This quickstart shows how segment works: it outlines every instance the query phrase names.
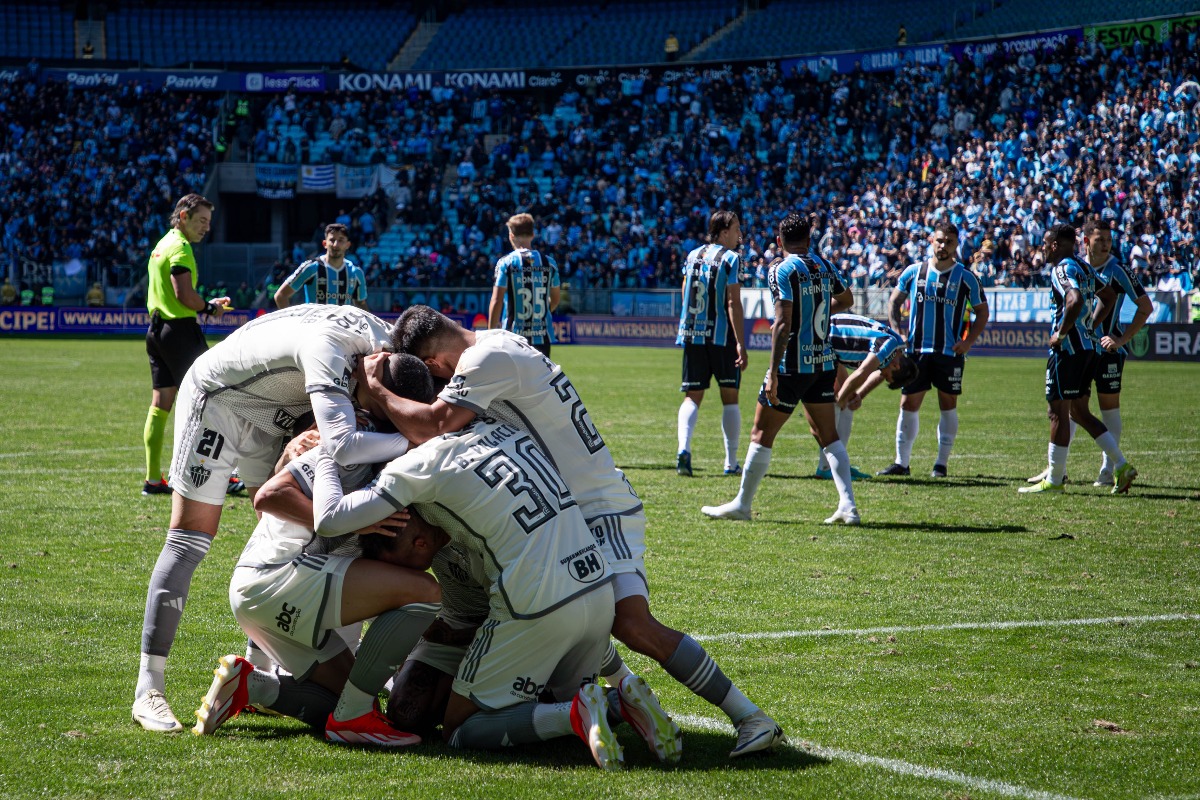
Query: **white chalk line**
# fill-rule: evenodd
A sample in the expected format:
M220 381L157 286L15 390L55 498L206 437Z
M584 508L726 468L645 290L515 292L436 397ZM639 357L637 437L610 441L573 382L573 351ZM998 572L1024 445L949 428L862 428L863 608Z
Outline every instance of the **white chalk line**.
M699 634L691 637L698 641L739 641L770 640L832 636L862 636L880 634L913 633L964 630L1002 630L1024 628L1048 628L1103 625L1112 624L1133 624L1200 620L1200 614L1179 614L1136 616L1117 616L1079 619L982 622L970 622L903 626L885 626L865 628L829 628L825 629L743 633Z
M951 783L973 789L1026 800L1079 800L1074 797L1038 790L1012 783L974 776L956 771L924 766L897 759L885 758L843 749L822 746L806 741L802 745L788 741L786 746L808 754L831 760L843 761L860 766L869 766L883 769L901 775ZM733 732L733 727L729 723L697 715L672 715L676 721L687 727L723 732Z

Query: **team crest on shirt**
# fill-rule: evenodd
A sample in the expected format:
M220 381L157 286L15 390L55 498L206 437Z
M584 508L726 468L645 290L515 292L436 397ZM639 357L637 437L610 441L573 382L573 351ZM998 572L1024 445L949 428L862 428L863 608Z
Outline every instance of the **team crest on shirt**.
M282 408L277 410L273 420L275 425L284 431L291 432L297 420L297 418L285 409Z
M201 465L194 465L189 470L192 483L197 488L201 487L207 482L213 471Z

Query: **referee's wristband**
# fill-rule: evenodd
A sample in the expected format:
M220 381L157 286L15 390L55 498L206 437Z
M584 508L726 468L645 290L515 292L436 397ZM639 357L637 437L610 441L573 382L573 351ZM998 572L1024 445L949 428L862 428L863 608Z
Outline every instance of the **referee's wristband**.
M211 300L206 302L203 312L208 315L211 315L215 313L217 309L217 305Z

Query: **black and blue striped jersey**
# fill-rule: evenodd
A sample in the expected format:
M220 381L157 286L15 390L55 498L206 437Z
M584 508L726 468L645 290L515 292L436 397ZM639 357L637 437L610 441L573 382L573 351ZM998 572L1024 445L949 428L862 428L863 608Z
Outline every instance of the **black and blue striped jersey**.
M500 259L496 264L494 286L506 288L501 327L526 338L533 345L549 344L553 342L553 328L549 300L550 290L560 286L560 279L557 265L553 257L543 256L538 250L518 249Z
M897 288L910 297L908 348L909 354L938 354L954 356L953 346L963 337L967 308L985 305L986 300L977 277L962 262L956 262L948 271L940 272L930 268L929 262L925 261L906 268L898 280Z
M714 243L695 248L688 256L683 266L683 306L681 312L676 344L700 344L724 346L729 335L730 320L726 304L726 291L729 286L742 284L741 260L737 252Z
M896 354L904 349L904 343L902 337L887 325L870 318L848 313L841 313L831 316L830 343L836 360L850 368L857 368L869 355L874 354L878 360L881 368L888 366Z
M1099 274L1089 265L1074 256L1067 256L1056 264L1051 273L1051 283L1054 311L1051 332L1061 329L1065 308L1065 299L1070 290L1076 289L1082 294L1083 306L1073 326L1059 346L1060 352L1070 355L1088 351L1098 351L1100 338L1092 321L1096 292L1107 285L1107 279Z
M1120 322L1120 316L1125 299L1129 298L1133 303L1147 294L1137 278L1129 270L1127 266L1121 264L1114 256L1110 256L1107 262L1095 270L1117 293L1111 313L1096 328L1095 332L1098 337L1110 336L1115 339L1121 336L1124 330ZM1128 353L1127 348L1122 347L1120 351Z
M776 303L783 301L792 303L789 340L778 370L780 374L810 374L832 369L834 364L834 355L829 341L830 327L830 305L833 297L845 291L845 287L833 266L813 252L802 255L790 255L772 265L768 273L768 285L773 299Z

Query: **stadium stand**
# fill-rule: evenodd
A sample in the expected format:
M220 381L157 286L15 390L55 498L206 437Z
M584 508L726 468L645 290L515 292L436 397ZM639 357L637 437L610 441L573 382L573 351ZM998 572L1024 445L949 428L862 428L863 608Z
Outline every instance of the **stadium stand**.
M57 4L6 2L0 5L0 58L10 58L19 59L23 62L33 57L44 59L72 59L74 48L74 25L72 15Z
M1162 15L1194 13L1199 9L1194 0L1141 0L1133 5L1123 0L1084 0L1067 4L1050 4L1037 0L1007 0L996 4L994 11L956 29L955 36L962 38L976 36L1051 29L1072 26L1099 24L1126 18L1135 13L1140 19Z

